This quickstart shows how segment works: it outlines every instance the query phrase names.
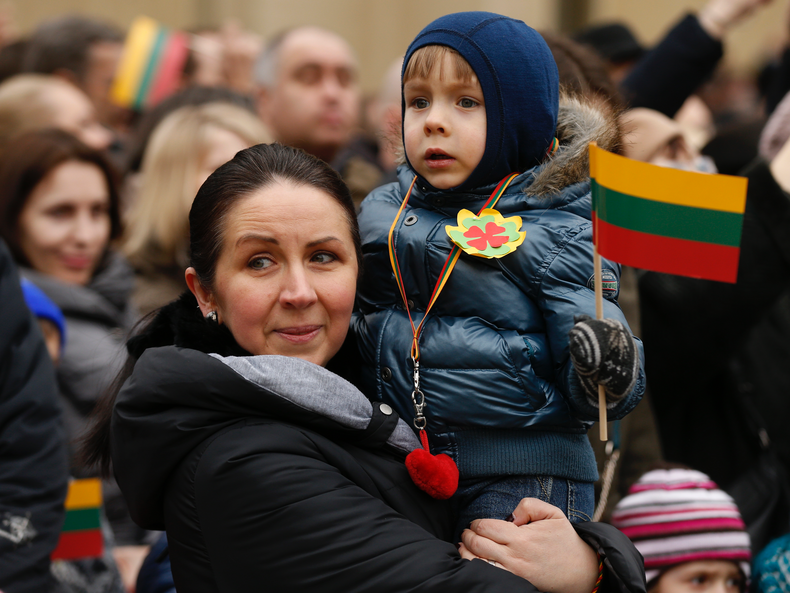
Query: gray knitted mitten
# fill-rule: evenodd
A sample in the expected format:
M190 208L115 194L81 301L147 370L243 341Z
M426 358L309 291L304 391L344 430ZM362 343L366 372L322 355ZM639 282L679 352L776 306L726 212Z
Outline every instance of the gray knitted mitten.
M637 379L639 370L639 361L636 344L629 330L619 321L611 319L597 320L587 315L574 316L575 325L569 332L569 347L571 360L583 386L591 401L598 402L598 384L604 385L607 403L615 403L627 395L633 388Z

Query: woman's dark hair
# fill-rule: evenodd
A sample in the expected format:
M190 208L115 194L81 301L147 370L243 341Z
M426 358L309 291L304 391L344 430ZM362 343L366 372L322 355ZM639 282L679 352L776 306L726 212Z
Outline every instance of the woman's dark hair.
M0 154L0 236L4 239L17 263L23 265L30 265L21 249L18 220L28 198L39 183L58 166L73 161L92 164L99 168L107 183L109 199L109 214L111 225L110 240L115 239L121 235L121 226L117 175L108 161L100 151L89 147L67 132L55 129L46 129L23 134L8 144Z
M308 154L302 150L275 143L258 145L238 152L233 159L216 170L204 183L199 190L192 205L189 216L190 232L190 263L204 287L212 289L216 264L222 248L225 225L228 213L239 200L277 181L286 181L298 185L310 186L329 194L343 209L348 221L355 249L358 266L362 266L361 243L355 208L348 189L337 172L321 160Z
M317 188L330 196L343 208L347 218L360 271L362 266L361 243L355 208L348 189L338 174L326 163L300 150L275 143L258 145L241 151L230 161L219 168L203 183L193 202L189 217L190 227L190 262L203 286L212 291L216 270L216 265L222 250L227 219L236 204L256 191L280 181ZM103 476L110 475L110 425L116 398L126 380L132 373L136 360L147 347L170 345L192 346L180 343L170 321L159 317L155 310L138 325L141 329L126 343L129 356L123 369L107 392L97 404L93 414L93 425L83 440L80 457L87 466L98 466ZM224 331L233 339L225 326L214 327L209 324L203 331ZM176 302L162 308L173 312ZM218 342L224 339L220 333L213 338Z

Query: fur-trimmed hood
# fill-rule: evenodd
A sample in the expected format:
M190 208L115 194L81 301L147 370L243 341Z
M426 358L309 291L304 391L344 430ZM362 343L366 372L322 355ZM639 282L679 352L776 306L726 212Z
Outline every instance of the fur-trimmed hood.
M589 144L595 141L600 148L620 154L622 146L622 136L616 110L603 99L593 96L582 96L564 92L560 95L560 103L556 136L560 145L557 151L539 167L535 169L535 180L523 190L530 196L543 196L556 194L564 187L587 180L589 176Z

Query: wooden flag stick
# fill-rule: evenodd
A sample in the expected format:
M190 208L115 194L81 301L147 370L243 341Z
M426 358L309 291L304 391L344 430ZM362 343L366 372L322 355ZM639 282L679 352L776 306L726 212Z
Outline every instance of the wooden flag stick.
M594 285L596 312L596 317L599 321L603 319L602 274L602 270L601 259L597 248L597 244L594 244ZM599 384L598 389L600 441L608 441L607 411L606 404L605 388Z
M592 206L594 217L593 249L594 267L594 288L596 311L596 319L603 320L602 274L602 269L601 260L597 246L598 237L597 220L597 195L595 183L592 192ZM600 437L601 441L608 441L608 432L605 390L603 386L599 384L598 388L599 410L599 421ZM590 143L589 158L590 174L591 178L597 178L597 150L592 149L597 147L597 143Z

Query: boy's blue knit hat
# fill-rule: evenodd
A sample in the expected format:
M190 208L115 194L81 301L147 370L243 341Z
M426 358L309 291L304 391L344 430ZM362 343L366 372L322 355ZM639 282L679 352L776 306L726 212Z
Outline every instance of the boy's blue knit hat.
M521 21L489 12L464 12L444 16L432 22L419 33L406 52L402 73L416 49L429 45L444 45L457 51L472 67L481 85L486 106L487 131L485 152L481 161L466 181L456 189L471 189L497 182L512 172L522 172L540 163L553 141L557 123L559 92L558 70L552 55L541 35ZM402 99L402 109L405 115L405 105Z
M21 284L22 290L26 304L36 317L41 319L45 319L53 323L59 329L61 348L65 347L66 337L66 328L65 319L62 312L48 296L37 286L25 278L21 278Z

